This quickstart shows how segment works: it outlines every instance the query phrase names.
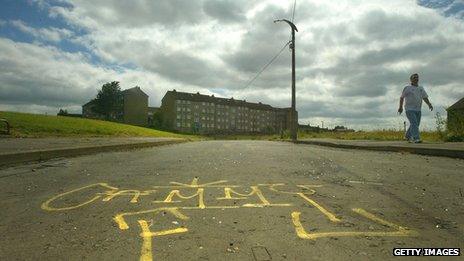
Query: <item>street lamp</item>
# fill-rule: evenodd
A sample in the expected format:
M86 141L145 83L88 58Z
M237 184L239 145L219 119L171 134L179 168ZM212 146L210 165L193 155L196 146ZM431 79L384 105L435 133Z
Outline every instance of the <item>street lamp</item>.
M291 132L291 137L292 141L296 141L297 139L297 121L296 117L295 96L295 31L299 32L298 31L295 25L291 22L285 19L278 19L280 20L275 20L274 23L279 22L286 22L291 27L292 31L292 38L290 46L290 48L292 51L292 94L291 115L291 122L290 126Z

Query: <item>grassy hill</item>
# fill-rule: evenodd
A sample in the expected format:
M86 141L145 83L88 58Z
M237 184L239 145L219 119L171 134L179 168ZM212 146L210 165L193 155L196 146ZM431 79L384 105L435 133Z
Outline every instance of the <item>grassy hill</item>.
M7 119L11 126L11 134L15 137L36 137L59 136L121 136L132 137L136 136L143 137L165 137L190 138L190 136L161 131L152 129L123 124L112 122L88 119L59 116L51 116L35 114L12 112L8 112L0 111L0 118ZM4 124L1 125L2 130Z

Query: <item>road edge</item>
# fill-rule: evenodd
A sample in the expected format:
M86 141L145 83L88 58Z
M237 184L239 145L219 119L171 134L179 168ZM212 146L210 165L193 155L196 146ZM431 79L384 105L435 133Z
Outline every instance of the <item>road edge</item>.
M51 149L43 150L38 150L6 154L0 154L0 167L6 167L17 164L22 163L40 161L64 157L71 157L107 152L130 150L152 147L177 144L188 142L191 140L183 139L169 139L171 140L166 140L143 142L124 144L116 144L70 148Z
M298 144L306 144L347 149L356 149L367 150L380 151L395 152L416 154L430 156L434 156L464 159L464 151L462 150L445 149L433 148L415 147L397 146L389 146L381 145L383 146L371 145L364 145L346 144L334 143L336 142L322 141L300 140L293 143Z

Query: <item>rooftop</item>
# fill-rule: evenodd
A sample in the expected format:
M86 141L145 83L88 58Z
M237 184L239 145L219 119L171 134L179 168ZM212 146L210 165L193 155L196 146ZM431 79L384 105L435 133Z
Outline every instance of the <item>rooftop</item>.
M143 92L139 86L135 86L137 87L130 88L122 91L123 95L125 93L136 93L144 95L148 97L148 95L144 92Z
M176 98L176 99L193 101L198 102L210 102L214 103L235 106L241 106L256 109L266 109L264 110L281 109L279 108L275 108L270 105L261 103L261 102L258 103L246 102L246 100L238 100L233 98L229 98L215 97L214 95L210 95L200 94L199 92L195 93L179 92L175 90L172 91L168 91L165 96L172 96Z
M449 107L447 110L463 109L464 109L464 97L462 98L458 101Z

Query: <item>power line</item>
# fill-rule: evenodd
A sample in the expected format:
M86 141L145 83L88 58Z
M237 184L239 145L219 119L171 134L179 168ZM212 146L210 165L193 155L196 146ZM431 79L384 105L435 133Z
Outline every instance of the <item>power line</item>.
M294 23L294 19L296 6L296 0L294 0L292 13L292 17L291 22ZM291 35L289 38L289 42L291 39Z
M261 74L267 67L271 65L274 60L281 54L286 47L287 46L291 43L291 39L289 39L289 40L275 56L259 71L255 77L254 77L248 82L244 88L246 88L250 86ZM296 0L294 0L292 14L292 22L293 24L295 14L296 4Z
M254 82L267 67L272 64L272 63L283 51L290 43L291 42L287 42L273 58L257 73L257 75L248 82L245 87L246 88Z
M294 20L295 12L296 4L296 0L294 0L293 9L292 16L292 20L291 20L293 24Z

